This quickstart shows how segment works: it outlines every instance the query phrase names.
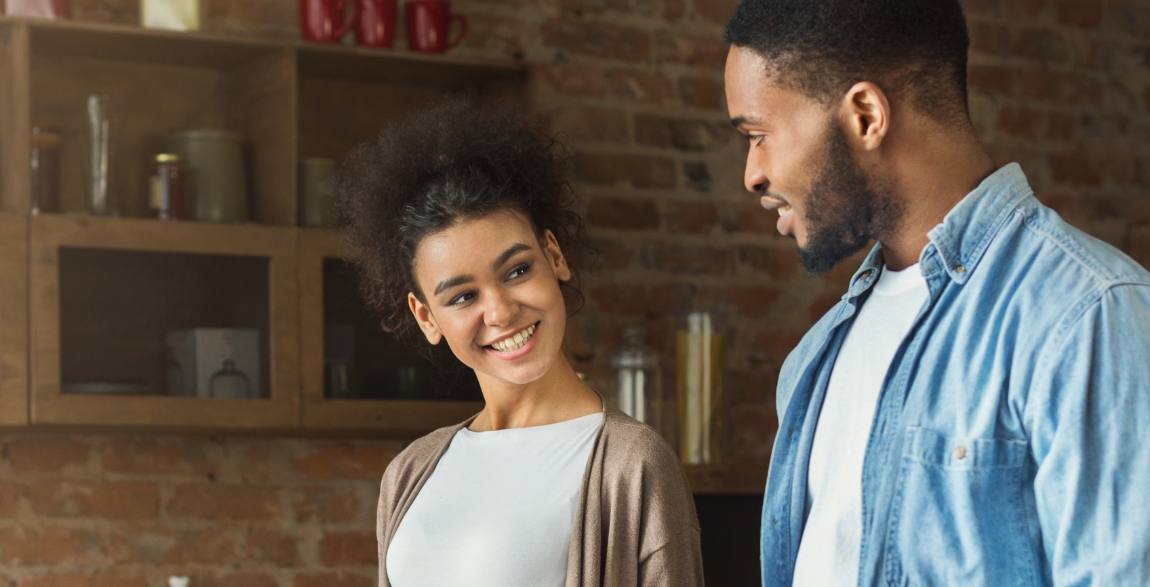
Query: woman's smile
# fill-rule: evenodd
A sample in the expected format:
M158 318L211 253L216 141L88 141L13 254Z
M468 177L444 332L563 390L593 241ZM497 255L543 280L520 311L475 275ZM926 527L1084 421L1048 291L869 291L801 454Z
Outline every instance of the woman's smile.
M528 326L501 337L489 344L483 346L502 358L517 358L529 351L528 345L534 338L534 334L539 323L537 322ZM515 352L525 348L524 353L517 353ZM515 357L508 356L514 353Z

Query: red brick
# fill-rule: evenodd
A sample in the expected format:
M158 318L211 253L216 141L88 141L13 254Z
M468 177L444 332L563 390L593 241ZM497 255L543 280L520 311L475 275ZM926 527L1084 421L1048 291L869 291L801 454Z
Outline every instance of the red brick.
M148 475L195 475L200 476L215 475L219 473L220 464L207 455L203 443L180 439L134 438L125 438L113 437L105 440L100 448L102 468L107 472Z
M635 114L635 140L640 145L675 149L687 151L702 151L714 145L726 144L736 131L728 124L689 119L681 119L645 114Z
M683 162L682 166L686 182L686 186L704 193L709 192L711 188L712 180L709 170L706 163L698 162Z
M755 334L754 345L757 356L760 360L779 368L786 358L801 341L802 335L797 333L774 331L766 331Z
M18 474L29 473L59 473L71 468L82 468L88 461L88 446L84 443L73 439L58 437L23 437L10 440L7 447L7 453L12 465L13 472Z
M695 14L704 20L719 25L726 25L735 8L739 4L738 0L696 0L693 4Z
M17 526L0 526L0 563L12 565L19 564L34 564L40 561L41 555L39 547L39 532L34 529Z
M729 451L733 460L746 463L756 463L765 470L771 451L774 435L779 428L773 392L766 399L752 404L739 404L731 406L728 410L730 414L730 428L731 433Z
M394 446L373 445L333 444L292 459L292 466L301 475L308 478L364 479L377 480L381 478L387 466L398 453Z
M1137 228L1129 231L1127 245L1125 250L1127 254L1144 267L1150 269L1150 230L1143 228Z
M634 260L635 252L633 248L617 240L598 238L592 240L591 245L598 253L597 257L592 256L595 260L594 269L604 269L609 271L625 269L629 267Z
M224 575L208 574L193 574L189 583L190 587L279 587L279 582L272 576L264 573L248 572L238 572Z
M825 295L817 298L812 302L809 313L810 321L816 322L829 312L833 307L841 301L841 295Z
M1061 106L1077 106L1100 107L1102 102L1102 93L1100 84L1095 78L1085 74L1053 71L1041 68L1033 68L1022 71L1022 95L1034 101L1055 104Z
M733 229L742 232L751 232L772 235L778 234L777 224L778 213L764 209L760 203L756 200L741 205L737 212Z
M1103 4L1101 0L1061 0L1056 4L1058 20L1060 24L1089 29L1097 29L1101 23L1103 14Z
M21 486L14 483L4 481L0 481L0 518L13 518L17 515L20 496L24 494L25 489Z
M726 285L708 288L703 291L703 297L716 302L729 305L741 314L749 316L762 316L767 314L781 293L776 289L766 286L754 286Z
M1074 139L1077 133L1078 123L1078 119L1075 115L1060 113L1050 113L1047 119L1047 128L1043 138L1066 141Z
M302 563L297 545L297 539L291 535L281 531L265 530L254 530L247 535L245 552L248 560L257 563L267 563L282 567L298 566Z
M51 526L38 529L18 526L0 526L0 563L9 564L47 564L70 565L97 563L106 559L102 539L91 531L73 528L64 528Z
M1049 157L1050 168L1054 181L1071 185L1101 185L1102 179L1099 170L1095 164L1088 157L1078 154L1054 154Z
M968 69L968 85L972 93L984 94L994 96L1009 96L1014 94L1017 77L1017 69L998 66L971 64Z
M281 491L273 488L233 484L188 483L175 487L175 493L167 505L168 514L180 518L250 520L277 520L282 514L283 508Z
M721 35L687 35L677 32L667 32L656 36L654 52L657 60L668 61L707 68L712 71L721 71L725 65L725 61L729 48L722 40Z
M1019 31L1011 46L1010 53L1016 55L1050 63L1058 63L1065 62L1070 56L1070 49L1065 38L1058 32L1044 28L1030 27Z
M209 528L195 529L185 529L175 532L171 549L164 554L163 562L168 565L201 564L227 565L232 563L239 564L243 559L237 555L237 546L235 538L227 527L218 525Z
M725 110L724 88L720 82L708 77L682 76L677 83L678 94L682 103L688 107L711 110Z
M102 570L88 573L53 574L29 576L23 579L18 583L19 587L144 587L148 584L144 575L127 571L109 570Z
M606 94L607 82L601 69L597 68L563 64L537 66L538 77L549 86L563 93L578 96L601 97Z
M617 69L607 70L604 75L607 86L613 96L636 101L659 104L669 103L675 99L675 87L669 79L660 73L637 69Z
M628 183L639 188L673 188L676 184L675 162L669 158L640 155L593 153L584 152L577 155L575 161L575 174L578 179L592 183L610 185L618 183Z
M784 278L795 274L801 268L797 250L793 248L789 249L782 249L762 247L748 245L738 247L739 262L756 270L764 272L775 278Z
M673 202L668 204L667 225L672 232L695 233L701 233L706 232L716 225L719 213L713 204L706 202Z
M1007 105L1000 110L998 121L998 131L1008 134L1033 139L1037 139L1040 135L1045 117L1041 112L1029 108Z
M343 573L309 573L296 575L293 579L293 587L373 587L375 584L375 578L362 575L358 575Z
M641 316L652 319L688 309L695 289L691 284L669 283L652 285L635 283L600 283L591 288L591 298L602 312Z
M651 53L651 42L647 33L639 29L618 26L597 22L578 21L567 19L551 19L543 25L543 38L546 45L573 53L602 58L642 61L648 59Z
M710 275L717 275L731 273L734 265L734 251L728 248L701 246L675 243L669 245L656 247L652 252L655 267L661 270L677 274Z
M655 205L651 200L643 199L627 199L600 197L591 201L588 208L588 221L591 226L627 229L652 229L658 227L658 215Z
M567 136L578 141L615 144L626 143L629 139L629 122L627 113L615 109L591 107L583 108L565 108L553 114L551 119L553 131Z
M30 484L29 495L32 510L39 515L54 517L92 517L121 519L130 518L153 518L158 515L160 499L158 487L153 483L115 482L42 482Z
M305 489L300 497L295 503L296 520L300 522L306 522L310 521L326 523L348 522L354 520L358 511L358 499L355 490L335 487L317 487Z
M371 531L351 531L349 532L329 532L324 535L319 544L319 554L321 563L327 566L343 566L374 565L378 564L377 545L375 533Z
M727 395L724 399L725 403L738 402L765 402L774 397L777 386L778 373L777 369L759 369L748 371L728 371L725 391Z

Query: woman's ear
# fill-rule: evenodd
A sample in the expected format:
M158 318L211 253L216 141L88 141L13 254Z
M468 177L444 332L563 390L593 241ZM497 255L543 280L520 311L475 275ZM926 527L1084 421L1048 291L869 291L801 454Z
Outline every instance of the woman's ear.
M558 280L562 282L570 281L572 273L554 234L549 230L545 229L541 240L542 250Z
M430 344L437 345L442 339L442 333L437 324L428 306L417 298L411 291L408 295L409 307L417 322L421 330Z

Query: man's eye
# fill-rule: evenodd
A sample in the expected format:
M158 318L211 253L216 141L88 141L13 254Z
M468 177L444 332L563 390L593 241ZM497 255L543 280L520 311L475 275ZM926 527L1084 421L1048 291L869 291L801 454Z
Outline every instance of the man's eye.
M765 137L765 135L748 135L748 138L752 146L758 146L762 141Z
M466 292L451 299L448 303L449 306L454 306L459 305L474 298L475 294L472 292Z

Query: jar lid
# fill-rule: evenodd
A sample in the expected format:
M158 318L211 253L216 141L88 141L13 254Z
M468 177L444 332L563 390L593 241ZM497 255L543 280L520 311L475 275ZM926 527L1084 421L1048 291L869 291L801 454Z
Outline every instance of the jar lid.
M176 163L181 161L181 157L177 154L169 153L160 153L154 156L154 161L157 163Z
M32 148L41 148L54 149L60 147L62 138L59 132L54 131L39 127L33 127L30 139Z
M224 129L214 129L207 128L203 129L192 129L171 134L168 139L177 140L210 140L242 142L242 135L236 132Z

